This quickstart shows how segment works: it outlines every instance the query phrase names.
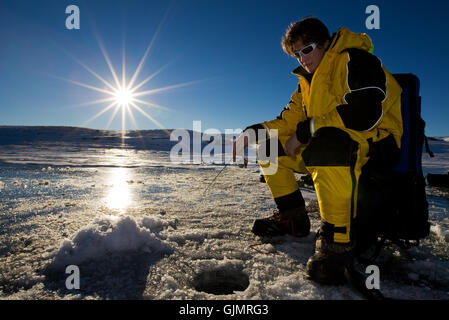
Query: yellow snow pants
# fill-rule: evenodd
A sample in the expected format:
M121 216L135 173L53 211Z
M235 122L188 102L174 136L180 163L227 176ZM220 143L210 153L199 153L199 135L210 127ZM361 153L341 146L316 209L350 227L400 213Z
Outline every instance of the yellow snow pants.
M339 243L347 243L351 241L351 223L356 216L357 206L358 183L362 168L368 160L369 145L363 132L348 132L332 127L325 127L318 130L307 145L302 146L295 160L285 154L283 150L278 150L277 169L274 174L271 169L268 175L264 170L269 166L269 162L258 161L272 195L274 199L298 192L299 187L293 172L310 174L313 180L318 200L322 222L321 232L325 231L327 239ZM282 149L289 137L280 135L279 140Z

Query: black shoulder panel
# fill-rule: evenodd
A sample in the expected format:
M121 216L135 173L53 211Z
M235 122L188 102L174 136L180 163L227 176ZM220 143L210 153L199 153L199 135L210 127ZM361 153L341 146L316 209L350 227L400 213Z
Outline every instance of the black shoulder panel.
M380 60L375 56L363 50L354 48L345 50L349 55L347 81L350 91L344 97L346 104L338 105L337 110L346 128L360 131L364 131L372 129L382 117L382 103L386 96L386 76Z
M386 89L386 77L382 67L382 63L377 57L366 51L359 49L354 48L345 50L348 52L350 60L348 63L348 84L351 91L368 87L377 87L385 93Z

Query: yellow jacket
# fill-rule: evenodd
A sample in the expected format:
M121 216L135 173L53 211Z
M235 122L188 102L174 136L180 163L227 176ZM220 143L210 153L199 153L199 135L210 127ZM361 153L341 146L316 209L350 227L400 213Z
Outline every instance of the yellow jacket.
M392 133L399 148L400 147L402 132L401 97L402 89L393 77L385 68L379 59L370 53L372 49L372 42L366 34L356 34L342 27L334 36L330 45L313 76L307 73L301 66L293 71L299 78L298 87L292 95L291 100L276 119L261 123L267 130L278 129L278 136L290 136L296 132L298 139L303 143L307 143L315 132L322 127L336 127L348 132L352 138L356 140L372 138L375 143Z

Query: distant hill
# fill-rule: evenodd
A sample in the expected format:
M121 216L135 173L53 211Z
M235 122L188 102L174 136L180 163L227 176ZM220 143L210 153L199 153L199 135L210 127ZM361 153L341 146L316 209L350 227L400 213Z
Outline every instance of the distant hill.
M115 130L100 130L76 127L56 126L0 126L0 146L12 146L16 145L42 147L44 146L49 147L61 146L101 148L124 148L148 150L169 150L179 141L170 141L170 136L174 129L139 130L128 130L124 132ZM207 145L211 138L209 135L203 135L202 146ZM185 130L189 133L191 147L193 142L193 130Z

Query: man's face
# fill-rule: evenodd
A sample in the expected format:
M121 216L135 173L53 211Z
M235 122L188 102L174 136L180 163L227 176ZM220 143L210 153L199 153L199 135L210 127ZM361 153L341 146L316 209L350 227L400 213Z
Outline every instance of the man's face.
M298 60L303 67L307 72L311 73L315 72L321 61L326 51L327 46L329 45L329 41L326 41L324 46L316 46L310 53L306 54L301 54ZM312 43L303 43L302 40L299 40L293 44L293 52L298 52Z

